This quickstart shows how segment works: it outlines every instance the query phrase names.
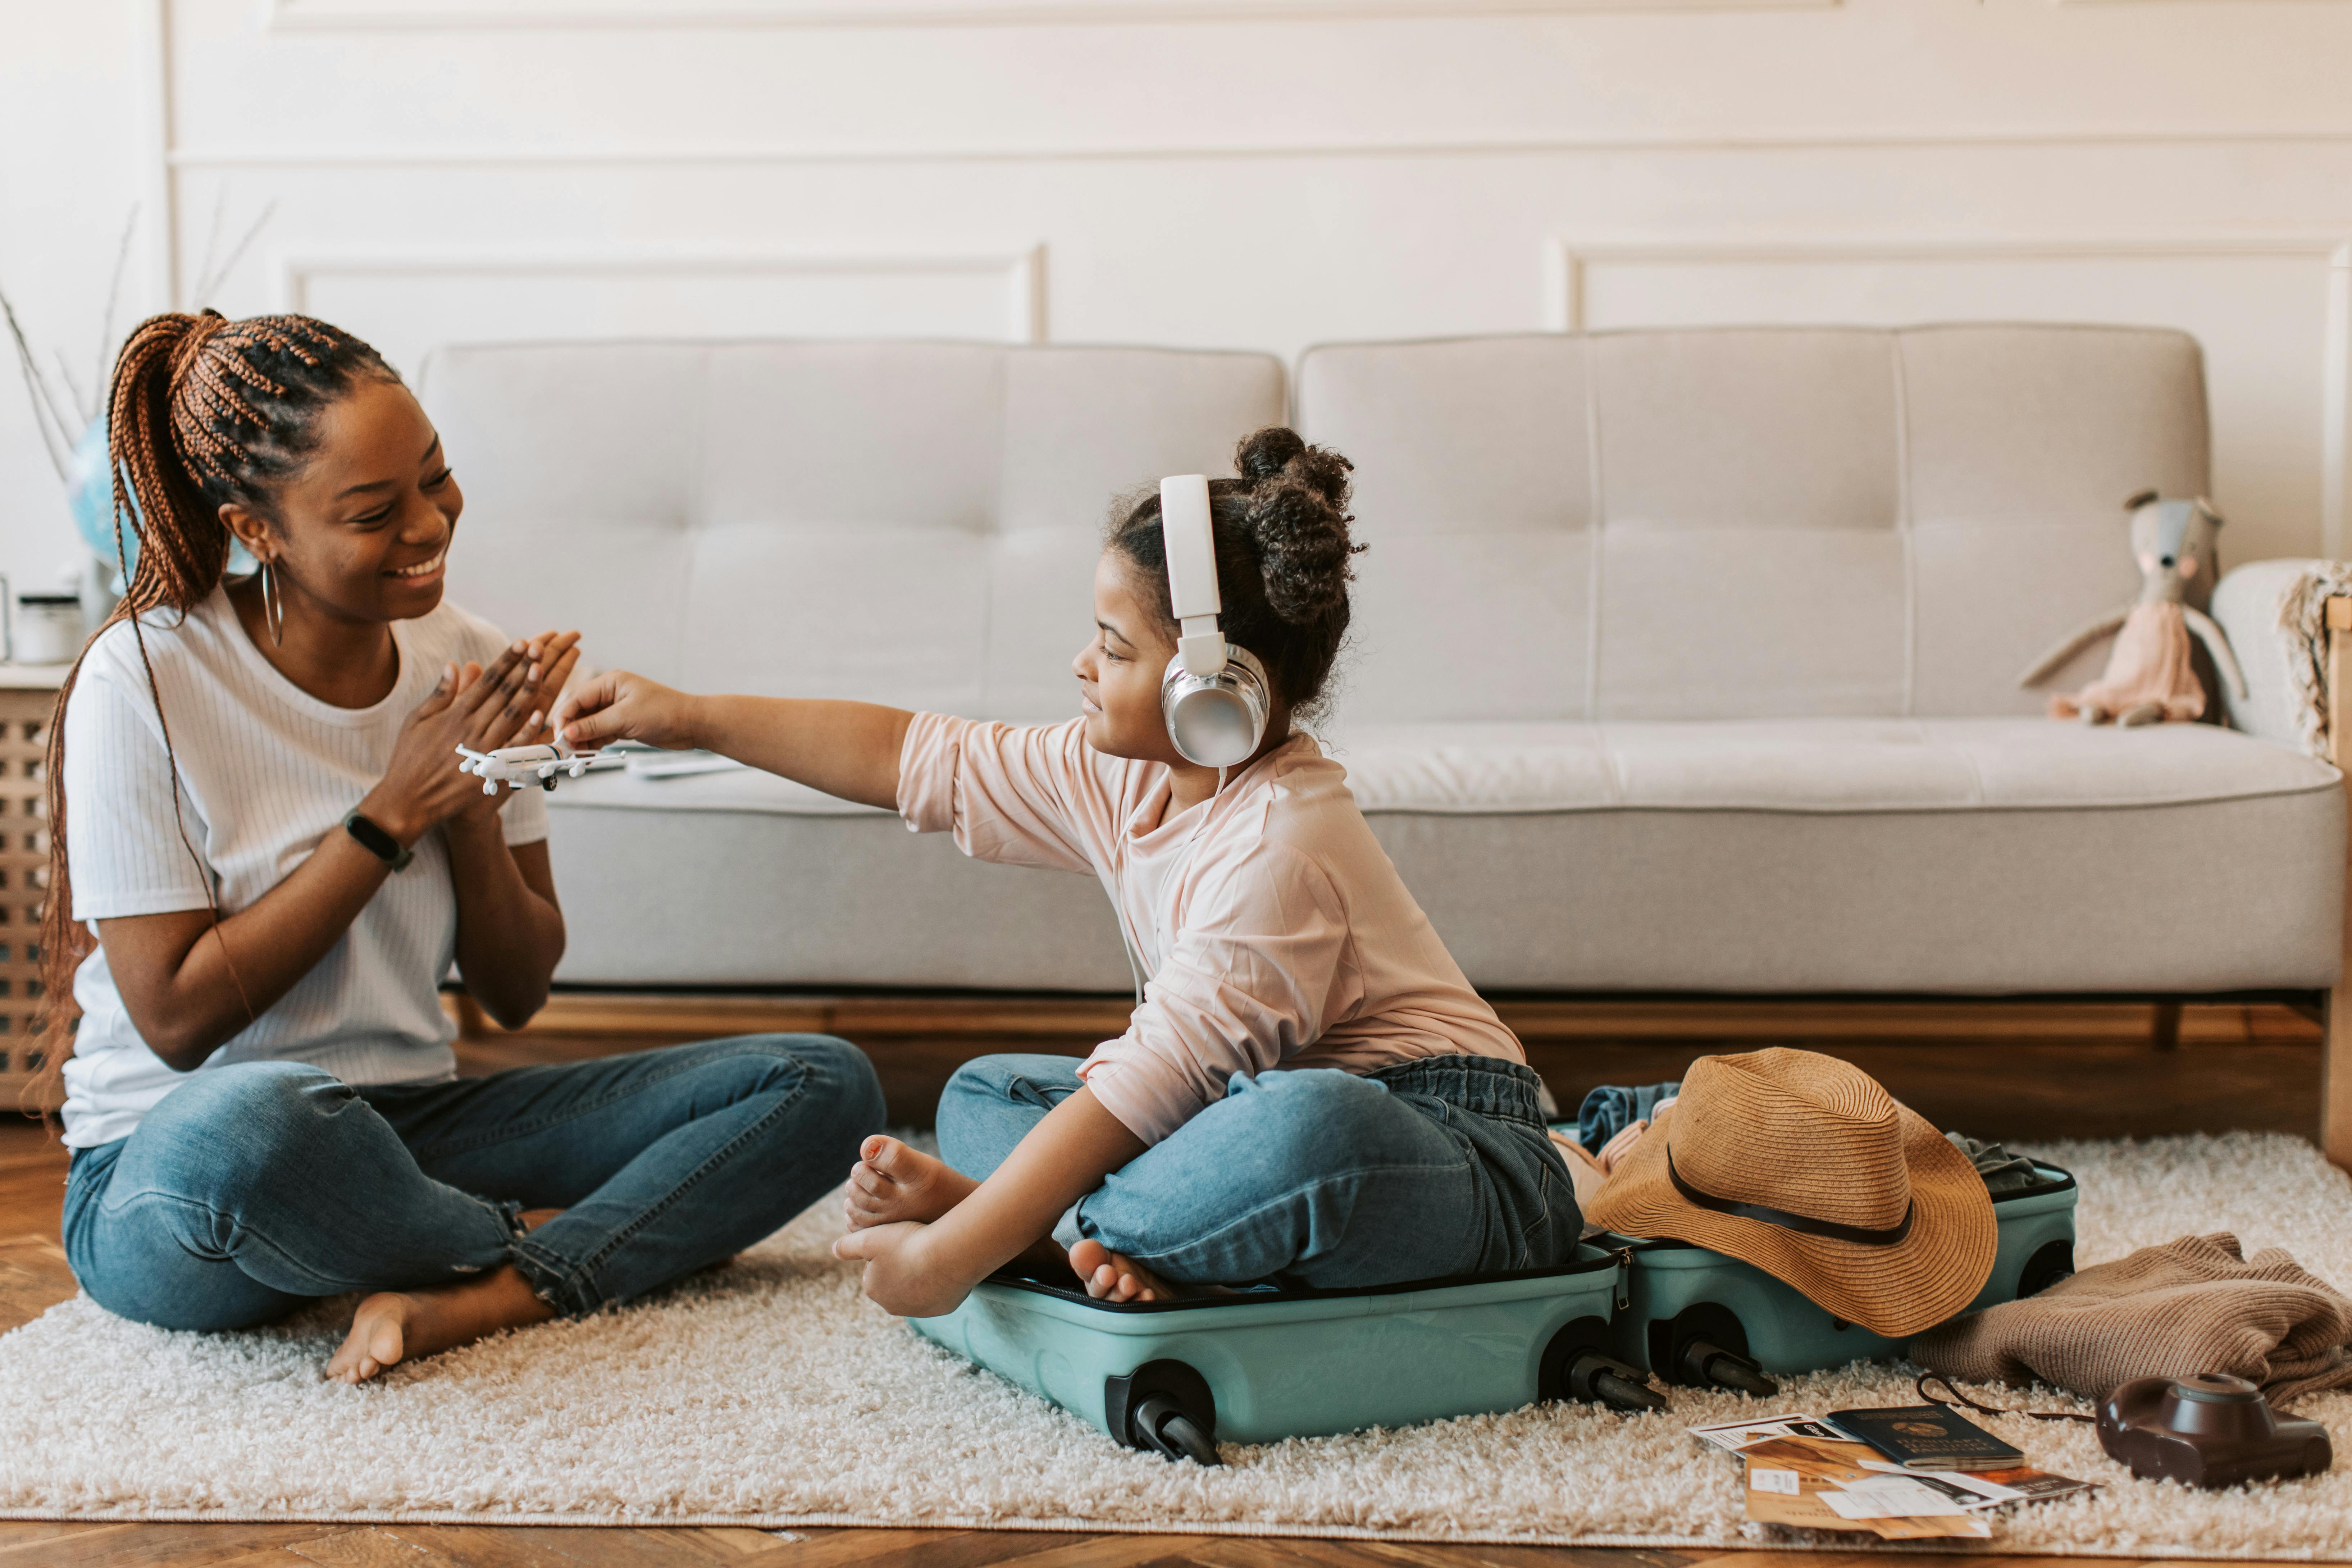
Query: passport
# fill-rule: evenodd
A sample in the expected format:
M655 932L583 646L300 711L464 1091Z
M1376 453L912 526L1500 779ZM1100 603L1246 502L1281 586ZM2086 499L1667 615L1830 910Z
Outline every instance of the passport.
M1826 1422L1849 1437L1870 1447L1906 1469L1973 1471L2012 1468L2024 1460L2022 1451L1946 1407L1935 1405L1914 1406L1837 1411L1828 1414Z

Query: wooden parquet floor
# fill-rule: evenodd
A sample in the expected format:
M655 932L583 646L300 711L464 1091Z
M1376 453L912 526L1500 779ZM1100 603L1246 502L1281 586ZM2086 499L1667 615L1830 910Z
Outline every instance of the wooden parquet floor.
M756 1563L759 1568L961 1568L1016 1564L1024 1568L1852 1568L1884 1552L1732 1552L1462 1546L1223 1537L903 1530L643 1529L243 1524L69 1524L0 1521L0 1568L131 1568L152 1564L252 1568L683 1568ZM2245 1040L2154 1052L2144 1047L2020 1040L1975 1045L1793 1040L1866 1060L1902 1098L1935 1102L1937 1120L2012 1138L2103 1134L2119 1110L2143 1132L2189 1126L2299 1126L2313 1098L2317 1052L2304 1043ZM0 1332L32 1319L76 1289L58 1238L66 1152L35 1124L0 1117ZM1650 1042L1592 1045L1539 1064L1568 1104L1591 1081L1636 1081L1670 1072L1699 1048ZM467 1071L485 1071L530 1059L566 1059L655 1041L518 1037L460 1049ZM1904 1554L1914 1568L2001 1568L2060 1559ZM2067 1048L2087 1052L2063 1085L2045 1081ZM2086 1116L2082 1094L2106 1093Z

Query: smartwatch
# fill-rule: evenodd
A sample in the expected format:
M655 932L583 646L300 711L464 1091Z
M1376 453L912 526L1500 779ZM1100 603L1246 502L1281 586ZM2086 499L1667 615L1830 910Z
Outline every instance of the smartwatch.
M355 808L341 818L341 825L351 837L395 872L405 868L414 859L414 851L402 847L387 831Z

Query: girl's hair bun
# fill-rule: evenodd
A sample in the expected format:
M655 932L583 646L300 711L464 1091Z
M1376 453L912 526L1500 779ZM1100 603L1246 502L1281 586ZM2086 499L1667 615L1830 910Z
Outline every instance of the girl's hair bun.
M1339 453L1309 445L1292 429L1277 426L1263 429L1244 439L1236 452L1236 468L1250 489L1246 526L1257 551L1267 605L1281 619L1297 626L1310 624L1345 605L1352 573L1349 559L1364 547L1350 541L1347 506L1351 464Z
M1268 479L1286 479L1311 489L1331 506L1344 508L1352 464L1335 451L1309 445L1295 430L1283 426L1268 426L1243 439L1234 457L1236 473L1255 487Z
M1235 453L1235 470L1244 480L1254 483L1280 475L1289 463L1308 450L1307 443L1292 429L1283 426L1266 426L1243 438Z

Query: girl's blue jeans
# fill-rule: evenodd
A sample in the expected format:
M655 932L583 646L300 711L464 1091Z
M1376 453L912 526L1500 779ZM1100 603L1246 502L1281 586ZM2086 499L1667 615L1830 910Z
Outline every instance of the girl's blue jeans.
M443 1082L352 1086L304 1063L247 1062L197 1074L165 1097L127 1138L74 1153L63 1213L66 1253L86 1292L116 1314L172 1329L221 1330L268 1321L316 1296L447 1285L512 1262L559 1313L577 1314L640 1294L761 1240L839 1183L886 1115L873 1067L853 1045L824 1037L768 1034ZM564 1211L526 1236L517 1216L533 1207Z
M1524 1065L1460 1055L1409 1061L1362 1076L1326 1068L1234 1075L1226 1096L1113 1174L1065 1215L1054 1237L1065 1247L1088 1237L1175 1283L1352 1287L1563 1265L1573 1259L1582 1226L1567 1170L1549 1139L1538 1106L1540 1080ZM1081 1087L1076 1058L1004 1054L967 1063L948 1083L937 1118L942 1158L967 1175L984 1180L1038 1121Z

